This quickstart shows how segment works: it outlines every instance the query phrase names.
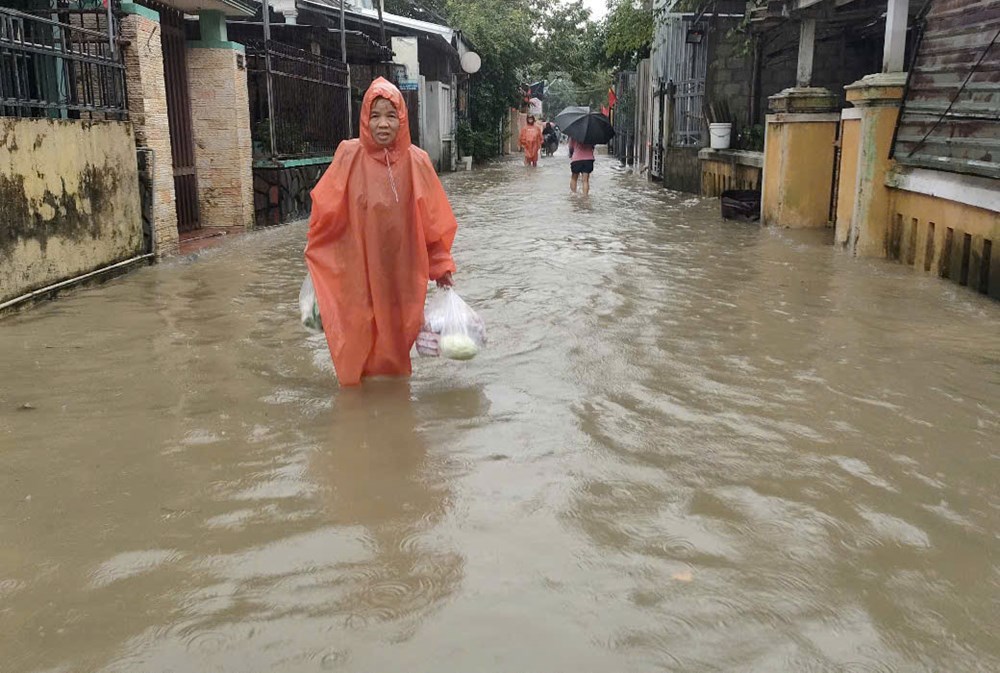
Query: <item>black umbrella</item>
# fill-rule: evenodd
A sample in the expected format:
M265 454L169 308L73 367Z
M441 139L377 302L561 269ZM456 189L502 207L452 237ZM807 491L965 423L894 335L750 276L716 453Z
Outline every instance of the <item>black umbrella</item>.
M609 119L605 115L593 111L588 107L567 107L556 116L555 122L565 134L583 144L590 145L606 144L615 134L614 130Z

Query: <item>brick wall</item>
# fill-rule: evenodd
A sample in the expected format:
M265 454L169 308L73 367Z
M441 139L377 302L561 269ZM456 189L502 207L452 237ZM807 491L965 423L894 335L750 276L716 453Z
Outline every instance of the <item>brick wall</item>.
M170 255L178 250L178 234L171 150L162 54L159 25L157 21L138 15L126 15L121 23L122 36L127 43L123 50L126 69L129 114L134 126L136 145L141 148L148 148L154 152L153 182L154 202L153 225L158 255Z
M198 182L201 220L203 226L239 226L252 227L254 219L253 197L252 150L246 73L244 55L230 48L193 47L189 49L187 57Z

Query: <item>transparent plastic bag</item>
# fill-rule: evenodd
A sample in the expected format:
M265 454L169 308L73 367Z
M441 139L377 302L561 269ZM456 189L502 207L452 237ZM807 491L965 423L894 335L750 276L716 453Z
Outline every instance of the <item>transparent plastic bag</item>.
M419 355L434 357L440 356L456 360L472 360L486 344L486 332L485 323L461 298L454 290L447 288L436 293L430 300L425 309L424 326L418 337L416 345Z
M323 327L314 287L310 276L307 272L300 289L299 298L300 320L307 329L313 332L323 332Z

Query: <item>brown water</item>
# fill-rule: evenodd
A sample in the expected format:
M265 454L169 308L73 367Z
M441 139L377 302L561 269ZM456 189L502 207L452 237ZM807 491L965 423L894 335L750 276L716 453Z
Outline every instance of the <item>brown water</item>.
M360 390L338 391L323 340L307 336L296 320L305 226L262 232L196 260L163 263L0 322L0 672L421 672L1000 671L1000 488L1000 306L955 286L889 263L851 259L829 246L826 233L797 234L720 221L716 203L668 193L599 161L590 200L569 196L564 156L530 173L514 162L445 179L463 227L456 245L461 291L491 326L491 347L471 364L418 360L413 381L368 383Z

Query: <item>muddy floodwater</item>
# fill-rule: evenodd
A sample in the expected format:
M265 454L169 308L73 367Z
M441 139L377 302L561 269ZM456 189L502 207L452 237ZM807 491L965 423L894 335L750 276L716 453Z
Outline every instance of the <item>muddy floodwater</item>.
M1000 668L1000 306L967 290L888 262L853 259L829 246L830 232L793 233L720 220L717 203L665 191L599 157L590 199L569 195L567 158L544 159L536 172L511 162L444 178L461 224L456 246L458 289L489 323L490 347L471 363L417 359L412 381L373 381L356 390L338 390L324 341L303 331L297 313L305 224L256 233L199 256L147 268L0 321L0 671L7 673L228 673L346 671L355 673L986 672Z

